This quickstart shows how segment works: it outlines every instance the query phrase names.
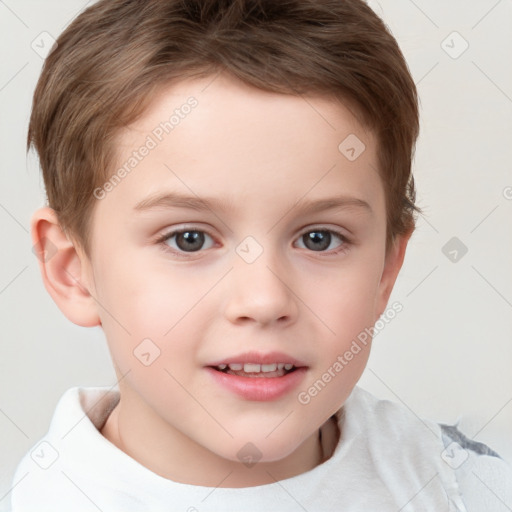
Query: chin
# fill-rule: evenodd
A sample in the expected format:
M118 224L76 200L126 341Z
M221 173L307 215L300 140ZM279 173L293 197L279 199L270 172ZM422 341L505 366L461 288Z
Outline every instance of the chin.
M218 444L214 451L220 456L228 460L235 462L241 462L249 466L250 464L257 463L276 462L287 458L301 446L303 439L293 439L289 435L285 436L282 433L280 437L275 434L275 439L261 437L261 432L258 437L254 436L243 436L237 437L229 442L229 446L224 446L220 451Z

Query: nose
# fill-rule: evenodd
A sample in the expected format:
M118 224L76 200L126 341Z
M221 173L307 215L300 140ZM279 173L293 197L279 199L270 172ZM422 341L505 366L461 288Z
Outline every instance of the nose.
M284 264L278 262L276 257L272 257L267 250L256 261L249 263L238 257L234 260L234 269L230 272L227 287L228 298L225 313L230 322L237 324L253 322L260 325L274 324L287 325L296 321L298 313L297 295L293 292L293 283L291 283L291 273L284 270Z

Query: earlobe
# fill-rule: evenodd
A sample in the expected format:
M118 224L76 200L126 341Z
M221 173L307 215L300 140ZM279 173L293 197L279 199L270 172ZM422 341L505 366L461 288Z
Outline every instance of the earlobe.
M412 233L412 231L404 235L398 236L394 241L386 257L384 267L379 286L376 308L376 315L375 322L383 314L386 308L397 277L404 261L407 245Z
M84 264L74 246L61 228L56 212L47 206L37 210L33 215L30 222L31 228L32 250L38 260L44 286L59 308L69 320L78 325L86 327L101 325L96 302L90 292L86 280Z

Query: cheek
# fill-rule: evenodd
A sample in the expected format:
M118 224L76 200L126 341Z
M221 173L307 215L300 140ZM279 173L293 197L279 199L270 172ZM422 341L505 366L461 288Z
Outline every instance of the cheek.
M378 263L372 254L359 254L357 260L352 260L336 272L330 272L320 278L316 275L313 294L309 294L308 305L315 314L315 321L320 327L314 330L320 334L316 341L318 349L318 358L310 378L301 390L303 394L298 397L299 403L304 404L310 411L315 410L312 416L325 417L335 412L348 396L364 370L370 353L371 341L371 329L375 315L375 301L380 276Z
M197 320L202 304L202 298L211 286L208 280L193 277L182 268L178 271L170 269L166 270L142 261L131 261L127 258L116 258L113 253L108 268L104 267L98 275L98 282L102 284L98 292L98 301L101 305L102 326L109 343L113 358L123 373L130 369L137 371L142 363L152 361L151 368L170 368L177 367L176 361L189 361L192 365L195 348L195 340L200 340L201 325ZM183 362L180 366L187 366Z
M157 264L149 259L135 258L130 261L128 258L116 259L113 255L112 260L101 279L102 287L100 301L116 316L116 320L125 324L128 330L144 332L146 336L151 334L161 336L167 332L193 309L194 305L208 289L206 281L198 276L196 277L183 266L173 268L172 263L168 266L159 262Z
M105 313L104 331L109 343L111 355L121 375L126 375L126 384L144 398L154 409L162 412L190 408L190 397L185 390L193 387L191 380L192 370L197 364L197 352L204 333L203 323L197 319L206 317L205 305L207 301L200 300L212 285L203 279L193 279L183 270L165 272L161 269L150 269L149 265L131 265L124 262L116 267L112 266L102 293L102 301L109 313ZM197 416L197 423L202 419L200 408L190 413L190 422Z
M375 302L378 290L379 276L378 265L368 265L362 259L354 264L347 265L336 272L331 272L322 276L316 275L314 283L309 283L309 292L304 296L308 297L306 303L314 314L324 325L327 341L330 333L333 340L337 340L337 344L345 342L353 337L366 328L371 326L375 317Z

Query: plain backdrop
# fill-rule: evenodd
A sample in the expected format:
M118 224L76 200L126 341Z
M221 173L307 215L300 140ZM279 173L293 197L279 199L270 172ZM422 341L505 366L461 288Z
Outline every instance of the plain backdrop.
M404 310L376 336L369 364L359 384L379 397L402 403L416 415L444 423L457 423L466 436L489 445L506 459L512 461L512 34L512 2L508 0L450 0L382 0L369 2L397 38L419 90L421 105L421 131L414 162L419 206L424 209L389 304L399 300ZM0 275L1 346L0 359L0 511L6 509L14 468L22 456L46 433L58 399L71 386L115 385L115 377L102 329L78 327L65 318L44 289L29 235L29 221L33 211L46 202L36 157L24 153L32 94L44 60L33 47L44 31L55 38L88 3L82 0L4 0L0 2L0 36L2 59L0 74L0 222L2 237Z

